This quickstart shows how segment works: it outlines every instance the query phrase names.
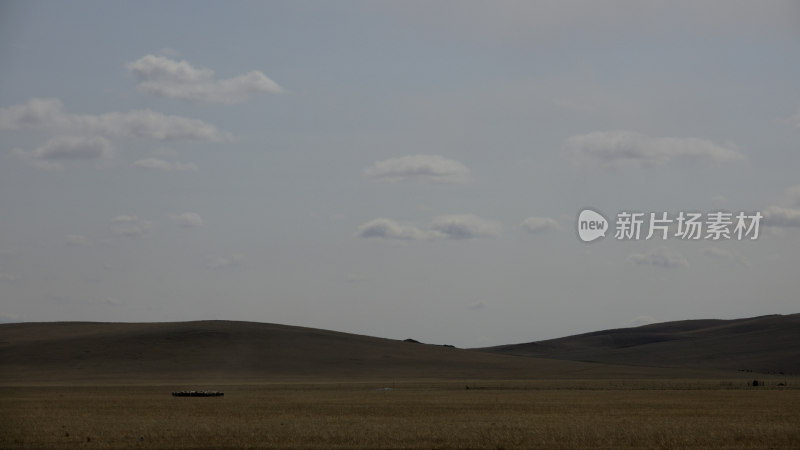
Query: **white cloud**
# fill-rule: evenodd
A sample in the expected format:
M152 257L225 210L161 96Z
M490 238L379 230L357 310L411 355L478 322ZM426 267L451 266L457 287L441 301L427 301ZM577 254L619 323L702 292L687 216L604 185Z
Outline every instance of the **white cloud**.
M775 227L800 227L800 210L772 205L774 206L769 206L763 210L763 225Z
M445 237L438 232L426 231L410 224L401 224L391 219L383 218L378 218L359 226L356 235L363 238L377 238L407 240L422 240L440 238Z
M364 171L365 175L373 180L387 182L410 181L416 181L434 183L462 183L470 181L471 173L469 169L457 161L447 159L438 155L410 155L376 162Z
M64 118L63 105L60 100L53 98L32 98L27 103L8 107L0 108L0 129L9 130L24 128L39 128L46 124L52 125L61 122Z
M170 172L174 171L181 172L195 172L199 170L197 166L193 162L185 163L174 161L168 161L156 158L149 157L134 162L134 166L138 168L152 170Z
M717 259L728 260L746 267L751 267L751 264L748 259L743 256L728 250L717 247L710 246L703 249L703 254L709 257Z
M208 267L214 269L221 269L240 266L244 259L244 255L240 254L236 254L226 257L220 257L212 259L208 264Z
M543 217L528 217L519 225L525 230L530 233L541 233L547 231L560 229L560 225L555 219Z
M397 222L391 219L383 218L375 219L358 227L356 236L364 238L376 238L406 240L464 239L468 239L498 236L501 227L499 223L481 218L474 215L469 214L465 215L445 215L435 217L430 225L424 228L411 224Z
M14 154L20 158L29 161L39 168L48 169L59 169L63 168L61 161L82 161L109 159L113 154L114 148L111 142L102 137L59 136L49 140L43 145L31 151L26 152L20 149L14 149Z
M80 235L71 234L71 235L66 236L67 243L70 245L79 246L86 246L91 245L91 241L87 237Z
M163 56L147 55L125 66L139 79L138 87L140 91L156 96L182 100L230 104L243 102L254 95L262 93L273 93L277 94L286 92L279 85L259 71L252 71L226 80L216 80L213 70L205 68L196 68L186 61L176 61Z
M182 214L171 214L170 217L174 223L182 227L187 228L191 228L204 226L204 221L198 213L187 212Z
M59 99L32 99L23 104L0 108L0 129L12 130L26 128L42 129L62 133L110 137L128 137L150 139L163 141L186 140L225 141L231 138L228 133L220 131L213 125L203 121L172 115L167 115L149 110L135 110L125 113L113 112L96 115L74 114L65 112L63 104Z
M642 254L632 254L627 258L632 262L638 265L646 265L664 268L688 268L689 266L688 261L681 255L665 247L659 247Z
M494 237L499 235L501 227L498 222L487 220L471 214L465 215L451 215L439 216L433 219L431 228L443 234L448 238L453 239L468 239L486 237Z
M761 223L767 227L772 227L773 232L777 228L800 228L800 185L794 185L785 189L783 194L775 204L768 206L761 211L763 216Z
M149 234L152 230L152 223L148 221L140 219L136 216L120 215L111 220L111 226L112 233L118 236L133 237L141 237Z
M709 163L725 163L743 160L745 156L738 151L720 146L710 141L696 138L649 137L639 133L624 131L604 131L570 137L564 142L562 150L574 165L582 167L615 169L622 168L645 168L661 166L672 161L685 161Z

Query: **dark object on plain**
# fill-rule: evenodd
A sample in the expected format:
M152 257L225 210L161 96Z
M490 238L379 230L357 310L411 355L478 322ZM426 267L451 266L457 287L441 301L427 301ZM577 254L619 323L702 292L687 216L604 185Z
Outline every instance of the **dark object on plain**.
M195 391L178 391L172 392L172 396L179 397L217 397L224 396L224 393L219 391Z

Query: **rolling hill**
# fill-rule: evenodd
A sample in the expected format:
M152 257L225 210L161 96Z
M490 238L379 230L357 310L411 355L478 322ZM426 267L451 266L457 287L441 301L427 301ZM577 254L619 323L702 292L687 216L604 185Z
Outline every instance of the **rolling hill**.
M768 373L800 374L800 314L774 315L732 320L693 320L659 323L637 327L601 331L542 341L485 348L479 350L495 354L511 355L613 364L659 367L703 369L740 370Z
M261 323L225 321L199 321L164 323L112 323L78 322L0 324L0 383L90 383L169 382L191 380L225 380L235 382L248 382L325 379L349 380L438 379L495 379L676 378L680 375L662 370L496 354L300 327ZM696 372L688 376L704 377L704 373Z
M0 383L167 382L201 379L247 382L326 379L333 380L454 379L521 379L707 378L741 370L793 374L800 373L800 314L733 320L696 320L656 324L633 328L601 331L545 341L470 350L380 338L317 329L264 323L225 321L143 323L56 322L0 324Z

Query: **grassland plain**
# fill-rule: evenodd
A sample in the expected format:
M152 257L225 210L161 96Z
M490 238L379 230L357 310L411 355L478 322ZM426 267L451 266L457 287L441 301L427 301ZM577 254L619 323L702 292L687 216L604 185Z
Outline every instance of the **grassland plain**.
M432 380L345 383L334 380L299 383L281 382L258 384L82 386L0 386L0 447L7 448L483 448L800 448L800 390L793 388L799 380L789 380L789 387L747 387L743 380L557 380L489 381L471 380L452 382ZM193 387L224 390L224 398L174 398L170 391Z
M789 337L796 333L794 321L786 327L782 318L766 318L735 325L699 323L675 324L640 330L611 331L580 337L591 341L570 346L565 340L549 348L547 357L466 350L284 325L221 321L131 324L77 322L0 324L0 448L105 448L288 448L293 449L348 448L800 448L800 378L792 368L798 354ZM597 355L611 355L610 362L572 360L571 348L593 344ZM653 353L667 359L684 354L691 363L676 367L655 367L640 359ZM172 390L222 390L225 397L171 397ZM746 350L734 338L748 333ZM682 343L689 338L692 354ZM642 351L629 352L632 343ZM761 386L749 385L756 378Z

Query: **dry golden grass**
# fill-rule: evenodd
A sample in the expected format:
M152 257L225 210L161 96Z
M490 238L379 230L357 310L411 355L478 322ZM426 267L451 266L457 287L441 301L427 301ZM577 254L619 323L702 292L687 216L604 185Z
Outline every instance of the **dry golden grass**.
M0 446L6 448L518 448L800 448L800 390L785 388L745 388L742 381L720 382L684 380L616 382L576 381L400 382L391 390L378 390L386 384L321 382L310 384L196 385L190 386L0 387ZM195 387L225 390L224 398L173 398L171 390Z

